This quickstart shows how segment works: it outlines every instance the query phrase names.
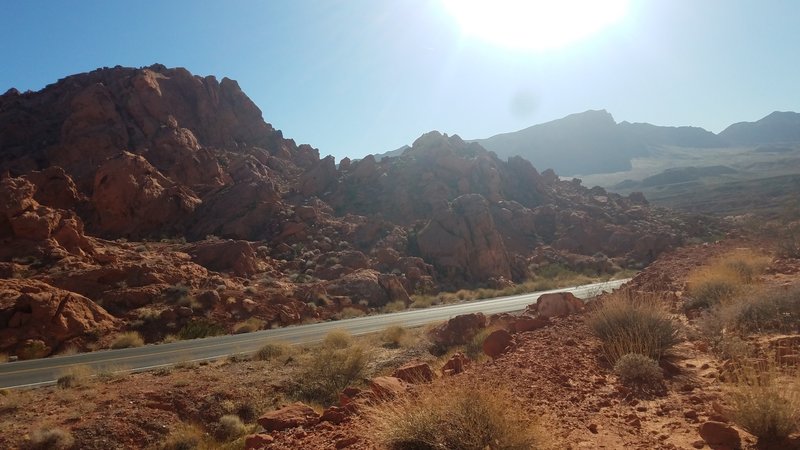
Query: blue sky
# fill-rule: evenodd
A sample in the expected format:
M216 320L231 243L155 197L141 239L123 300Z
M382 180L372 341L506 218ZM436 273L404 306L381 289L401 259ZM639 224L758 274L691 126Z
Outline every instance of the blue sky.
M234 78L262 110L265 119L292 139L318 147L322 155L359 157L409 144L422 133L434 129L468 138L488 137L590 109L607 109L616 119L667 125L696 125L717 132L733 122L756 120L775 110L800 110L800 1L676 0L631 1L626 15L613 26L569 46L542 52L507 48L467 35L439 0L143 1L26 1L4 3L0 33L0 92L12 87L37 90L67 75L106 66L143 66L155 63L185 67L195 74Z

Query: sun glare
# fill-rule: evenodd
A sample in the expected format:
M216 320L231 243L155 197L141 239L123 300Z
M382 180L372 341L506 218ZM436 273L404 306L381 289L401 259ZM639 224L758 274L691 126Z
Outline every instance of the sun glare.
M504 47L531 50L545 50L559 48L587 37L618 22L626 14L628 7L628 0L442 0L445 7L456 20L464 33Z

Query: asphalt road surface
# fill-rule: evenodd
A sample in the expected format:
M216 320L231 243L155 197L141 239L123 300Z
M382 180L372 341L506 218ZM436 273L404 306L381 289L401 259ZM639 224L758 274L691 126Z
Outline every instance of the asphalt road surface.
M413 327L447 320L457 315L476 312L487 314L518 311L533 303L542 293L568 291L580 298L588 298L604 290L615 289L629 279L625 279L541 292L467 302L463 303L334 321L267 330L237 335L229 335L117 350L106 350L67 356L59 356L34 360L0 363L0 388L21 388L53 384L71 366L79 365L88 366L95 372L141 371L180 363L216 359L239 353L253 353L269 341L297 344L321 341L327 333L335 329L344 329L355 335L378 332L392 325Z

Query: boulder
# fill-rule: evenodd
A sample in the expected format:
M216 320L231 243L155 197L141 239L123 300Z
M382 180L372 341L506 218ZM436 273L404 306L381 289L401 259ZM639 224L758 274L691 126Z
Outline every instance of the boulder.
M532 317L523 315L516 318L509 323L509 328L512 333L517 333L533 331L547 326L551 323L547 317Z
M265 414L258 418L257 422L267 431L279 431L291 428L314 425L319 422L320 416L310 407L301 402L297 402Z
M431 340L436 344L445 347L450 347L456 345L462 345L468 342L482 329L486 327L487 323L486 316L481 313L471 313L453 317L443 324L432 329L429 333Z
M398 368L393 372L392 376L409 383L416 383L433 381L434 375L433 371L427 363L419 362L413 362L404 365Z
M711 446L725 446L732 449L740 448L741 444L741 440L738 431L726 423L713 421L707 421L700 425L698 429L699 433L703 440Z
M408 389L408 383L398 378L390 376L381 376L372 379L370 382L370 387L372 391L377 399L389 399L405 393Z
M498 329L489 334L484 340L482 344L482 348L484 353L494 359L495 359L510 350L513 344L513 337L506 329Z
M547 318L554 317L559 317L577 313L583 310L584 306L583 302L571 293L567 292L542 294L537 301L536 306L538 316Z
M221 272L229 272L241 277L248 277L263 271L264 265L260 263L253 246L250 242L238 240L208 240L192 244L185 249L191 255L192 261L210 270Z
M343 407L337 406L331 406L324 410L320 418L320 422L329 422L334 424L338 424L342 422L348 418L352 413L352 408Z
M446 376L455 375L463 372L470 363L470 361L468 357L462 353L458 352L453 355L444 365L441 370L442 375Z
M245 439L245 450L255 450L265 448L270 446L274 442L274 438L270 435L265 433L260 433L248 435Z
M336 280L325 282L324 287L328 294L332 296L345 296L350 298L353 302L366 301L370 307L379 307L394 301L401 301L408 305L410 299L402 284L397 281L394 275L380 274L376 271L371 269L362 269L346 275Z

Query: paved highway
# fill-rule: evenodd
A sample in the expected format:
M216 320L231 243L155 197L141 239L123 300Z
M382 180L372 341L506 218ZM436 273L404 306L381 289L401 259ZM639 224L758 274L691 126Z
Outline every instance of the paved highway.
M81 365L89 366L93 371L140 371L187 362L215 359L238 353L253 353L269 341L285 342L295 344L316 342L322 340L327 333L335 329L344 329L355 335L365 334L380 331L391 325L413 327L443 321L460 314L479 312L486 314L518 311L535 302L542 293L568 291L580 298L588 298L602 291L616 288L628 280L626 279L547 291L420 309L327 322L260 331L246 334L221 336L117 350L106 350L67 356L59 356L35 360L0 363L0 388L21 388L53 384L70 366Z

